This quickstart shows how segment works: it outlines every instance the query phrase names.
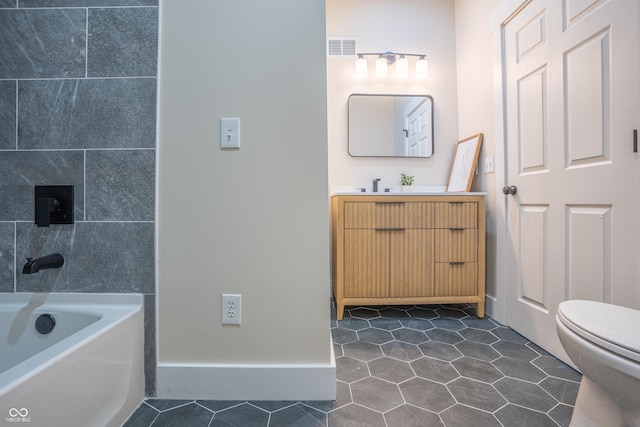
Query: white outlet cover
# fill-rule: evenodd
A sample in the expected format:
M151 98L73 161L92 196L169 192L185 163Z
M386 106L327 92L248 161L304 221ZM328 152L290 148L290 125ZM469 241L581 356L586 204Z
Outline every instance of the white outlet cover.
M221 302L221 323L227 325L241 325L241 294L222 294Z

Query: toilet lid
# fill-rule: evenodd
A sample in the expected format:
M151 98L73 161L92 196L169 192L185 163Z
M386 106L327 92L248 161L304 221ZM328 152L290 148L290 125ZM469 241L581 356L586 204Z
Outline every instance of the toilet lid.
M600 302L581 300L571 300L560 303L558 310L562 322L572 330L584 338L620 355L640 362L640 333L638 329L640 325L640 311L628 308Z

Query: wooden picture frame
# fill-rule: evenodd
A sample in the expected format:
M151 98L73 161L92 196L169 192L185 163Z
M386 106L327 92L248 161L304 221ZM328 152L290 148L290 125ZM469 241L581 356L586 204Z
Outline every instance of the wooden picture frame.
M450 171L448 183L446 190L448 192L470 192L483 138L483 134L480 133L464 139L458 142L456 146Z

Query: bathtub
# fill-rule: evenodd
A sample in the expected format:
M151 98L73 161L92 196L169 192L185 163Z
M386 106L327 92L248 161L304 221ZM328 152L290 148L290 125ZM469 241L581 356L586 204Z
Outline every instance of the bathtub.
M142 294L72 294L0 293L0 425L56 427L54 426L120 426L144 399L143 324ZM53 316L55 325L49 334L45 328L54 323L44 314ZM40 317L39 326L42 333L36 331L36 321Z

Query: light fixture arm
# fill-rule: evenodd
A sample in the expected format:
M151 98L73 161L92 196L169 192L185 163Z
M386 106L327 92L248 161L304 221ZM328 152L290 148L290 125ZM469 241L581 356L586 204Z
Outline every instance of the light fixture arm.
M388 65L394 64L397 58L397 57L404 56L406 57L409 56L421 57L419 58L423 59L427 56L424 54L410 54L406 53L388 52L380 52L374 53L368 52L370 53L357 53L358 58L362 58L365 56L373 56L382 57L387 60Z
M357 57L355 64L356 77L361 78L367 77L368 73L368 65L365 56L376 56L375 67L375 73L378 78L387 77L387 67L396 63L396 77L401 78L406 78L408 74L408 62L406 58L407 56L419 57L415 64L415 77L418 79L426 79L428 75L428 62L425 54L404 53L387 51L389 52L370 52L356 53Z

